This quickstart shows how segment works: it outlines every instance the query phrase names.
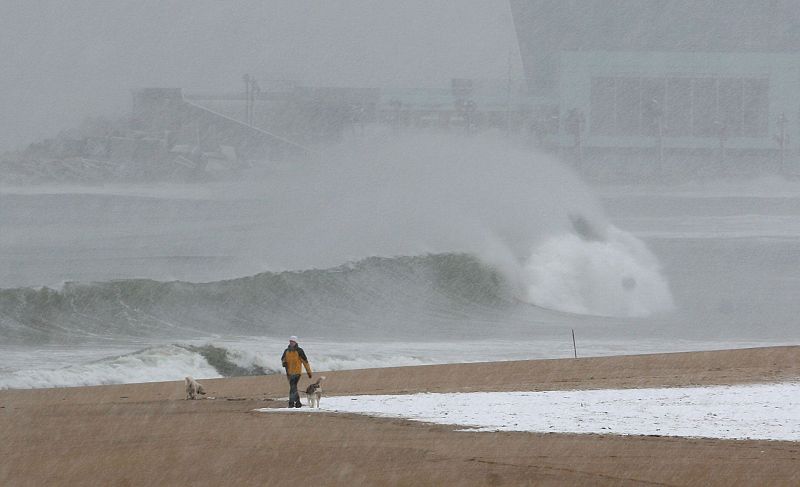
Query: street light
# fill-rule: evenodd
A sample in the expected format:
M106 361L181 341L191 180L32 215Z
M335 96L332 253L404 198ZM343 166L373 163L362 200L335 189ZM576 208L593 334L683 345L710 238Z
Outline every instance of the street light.
M789 143L789 136L786 129L788 124L788 119L784 113L781 113L778 118L777 123L779 130L779 134L774 138L779 145L779 158L780 164L779 169L782 174L785 173L786 148Z
M242 79L245 84L245 97L246 105L245 122L249 125L253 125L254 119L254 108L256 96L260 93L260 88L255 78L248 74L244 74Z

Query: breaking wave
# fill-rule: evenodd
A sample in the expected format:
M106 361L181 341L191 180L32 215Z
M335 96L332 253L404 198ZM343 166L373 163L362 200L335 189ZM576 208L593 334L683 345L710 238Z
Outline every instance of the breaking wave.
M456 253L386 258L375 257L329 269L257 274L250 277L208 283L164 282L149 280L120 280L97 283L66 283L61 289L21 288L0 290L0 334L4 343L34 346L96 343L102 349L102 343L163 343L119 355L65 366L8 371L0 376L0 388L34 388L180 380L184 375L205 378L278 373L283 339L266 339L300 333L339 345L319 347L325 352L315 354L315 369L324 370L412 365L463 360L461 352L431 348L426 344L408 345L422 338L475 339L479 347L469 355L495 361L495 350L483 350L486 338L516 340L533 327L576 325L581 314L599 316L642 316L672 309L672 297L655 258L639 240L613 226L597 229L579 218L573 221L573 232L541 241L516 271L488 264L470 254ZM363 343L371 339L384 343L374 351ZM256 337L234 345L227 342L236 337ZM525 357L532 352L528 345L517 352ZM394 348L386 341L407 342Z
M179 338L236 334L281 335L300 328L307 334L342 336L371 334L402 336L413 323L444 326L462 317L513 305L513 294L503 276L496 270L473 257L462 254L440 254L414 257L372 258L330 269L264 273L244 278L206 283L168 282L137 279L92 283L65 283L61 289L39 288L20 288L0 290L0 335L7 341L23 343L61 343L89 338L142 337Z
M597 316L639 317L671 309L673 299L656 259L637 238L612 226L589 189L571 171L547 157L510 148L505 141L418 137L400 140L372 139L327 155L325 162L276 170L271 177L216 188L225 198L214 193L189 202L162 198L103 197L25 198L12 200L9 208L20 208L5 218L11 229L28 221L31 214L51 218L40 234L30 235L26 225L9 242L35 267L47 255L78 256L77 263L93 269L84 274L71 263L58 275L86 275L99 282L69 282L57 289L19 287L0 290L0 341L17 344L63 344L94 340L139 339L167 341L204 337L305 335L334 339L396 339L427 337L484 337L502 328L516 332L538 326L570 322L563 312ZM236 270L178 273L171 265L187 256L231 255L242 263ZM92 233L78 245L63 247L63 235L77 236L82 230ZM212 267L211 257L199 257L183 267L202 269ZM225 280L221 276L241 276L266 268L285 270ZM164 281L176 275L209 282ZM148 279L105 280L118 275L152 277ZM137 255L132 267L119 266L131 254ZM146 217L153 213L166 216L154 224ZM97 246L110 248L108 254L94 256ZM138 215L133 223L117 214ZM25 254L28 245L45 249ZM118 205L117 213L99 210Z
M208 343L201 345L172 344L150 347L129 353L88 362L56 368L39 368L13 371L0 376L0 389L20 389L87 386L130 383L156 382L182 380L184 376L192 376L199 379L272 374L282 371L279 359L284 341L261 338L250 341L267 347L256 349L252 346ZM443 362L456 359L437 350L412 353L403 348L395 349L389 346L379 351L363 351L363 345L350 346L339 344L334 349L321 354L314 350L313 363L315 370L332 370L419 365Z
M100 385L123 383L135 383L177 380L189 375L211 378L221 376L208 362L203 356L184 347L170 345L149 348L128 354L55 369L37 369L16 371L0 376L0 389L10 388L19 389Z
M579 235L569 234L548 239L535 249L525 265L527 299L531 302L544 307L573 313L625 317L644 317L659 312L671 310L675 305L667 282L662 276L659 262L639 239L612 226L608 230L605 238L583 238Z
M498 324L527 324L556 319L550 310L601 316L639 317L671 309L673 301L656 259L636 238L611 226L600 239L574 234L550 238L534 248L528 261L513 272L490 265L470 255L457 253L387 258L375 257L330 269L258 274L250 277L208 283L164 282L149 280L119 280L97 283L66 283L61 289L21 288L0 290L0 335L8 343L35 344L79 342L88 338L106 339L112 337L178 339L205 336L254 335L280 336L301 329L307 335L337 337L415 337L420 333L476 333Z

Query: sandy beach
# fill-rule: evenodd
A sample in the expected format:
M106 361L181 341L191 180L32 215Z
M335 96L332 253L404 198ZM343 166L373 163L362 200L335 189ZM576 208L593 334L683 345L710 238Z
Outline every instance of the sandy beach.
M283 407L287 386L283 375L202 380L211 399L185 402L182 381L75 388L0 391L0 485L276 485L301 482L314 485L800 485L800 444L795 442L695 439L678 437L462 432L455 427L347 414L319 413L267 414L253 412L256 408ZM463 364L326 372L326 395L393 394L421 392L528 391L736 384L800 379L800 346L752 349L594 358Z

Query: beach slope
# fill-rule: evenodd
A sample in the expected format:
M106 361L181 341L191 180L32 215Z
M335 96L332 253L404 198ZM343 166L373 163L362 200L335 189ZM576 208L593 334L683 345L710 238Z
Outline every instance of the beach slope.
M182 381L173 382L56 389L0 391L0 485L276 485L301 482L328 485L800 485L800 444L795 442L696 439L675 437L471 432L456 431L457 427L346 414L295 412L291 414L262 414L253 410L266 407L284 407L287 385L283 376L259 376L202 381L212 399L185 402ZM463 364L325 372L327 395L392 394L423 392L523 391L733 384L800 380L800 346L594 358Z

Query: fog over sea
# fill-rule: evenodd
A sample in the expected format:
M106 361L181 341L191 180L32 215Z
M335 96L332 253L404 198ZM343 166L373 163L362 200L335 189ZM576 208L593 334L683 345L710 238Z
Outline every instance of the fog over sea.
M430 135L385 138L375 136L317 155L309 162L265 166L226 181L190 184L0 187L0 388L23 388L169 380L278 372L280 354L289 335L297 335L317 370L573 356L572 329L580 356L696 350L797 343L800 281L800 183L773 178L744 181L704 181L672 186L589 186L561 162L496 139Z

